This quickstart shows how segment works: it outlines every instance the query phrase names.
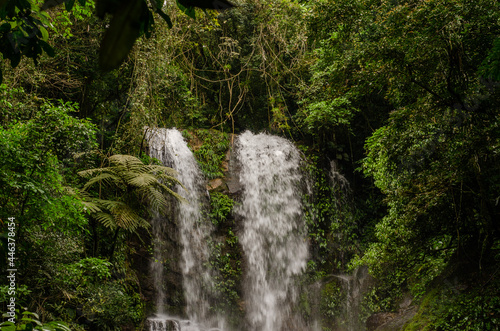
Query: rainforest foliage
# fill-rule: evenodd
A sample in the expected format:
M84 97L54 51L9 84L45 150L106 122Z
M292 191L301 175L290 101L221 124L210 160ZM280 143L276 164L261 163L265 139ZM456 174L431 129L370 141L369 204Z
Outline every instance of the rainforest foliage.
M154 209L168 210L170 203L162 193L174 195L175 173L147 156L144 126L182 128L208 180L224 177L226 154L235 135L246 130L270 132L294 140L306 157L305 170L311 177L309 194L303 198L311 251L306 283L323 282L320 310L324 330L342 329L338 321L342 293L331 277L366 265L375 281L363 300L362 321L372 313L397 311L402 299L410 296L421 309L405 327L409 330L498 330L500 326L500 4L499 0L317 0L234 0L235 8L219 11L195 9L190 1L163 2L130 0L122 8L114 1L79 1L0 0L0 48L1 54L0 121L0 311L7 311L8 291L6 266L9 261L9 218L15 218L18 317L26 310L26 319L18 328L48 327L77 330L139 330L153 306L141 286L137 255L140 246L148 247L148 222ZM237 228L230 213L235 202L224 190L210 192L211 202L207 216L224 240L213 243L212 267L219 270L218 286L229 298L212 309L238 311L240 296L241 254L238 250ZM305 316L311 316L307 298L302 298Z

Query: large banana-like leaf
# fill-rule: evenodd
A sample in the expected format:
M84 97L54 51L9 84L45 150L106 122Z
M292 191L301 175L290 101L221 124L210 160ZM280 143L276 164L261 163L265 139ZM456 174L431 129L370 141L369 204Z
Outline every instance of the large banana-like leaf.
M143 17L148 14L148 9L144 0L126 0L121 2L115 12L101 44L99 58L100 67L104 70L111 70L117 68L127 56L133 45L140 34Z

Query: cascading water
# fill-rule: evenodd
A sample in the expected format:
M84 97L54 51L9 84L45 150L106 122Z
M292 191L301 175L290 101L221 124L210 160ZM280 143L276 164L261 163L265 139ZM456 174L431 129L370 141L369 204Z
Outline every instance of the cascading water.
M347 331L362 331L366 329L364 324L360 318L361 305L361 301L368 288L370 281L367 267L358 267L350 274L343 274L331 275L339 280L345 297L341 303L342 310L339 317L339 324ZM337 210L348 210L349 196L352 194L349 182L345 176L340 172L335 161L330 161L330 171L329 175L333 191L338 195L336 200Z
M247 265L245 299L249 329L255 331L303 330L299 316L293 312L298 294L294 278L305 271L308 254L307 234L302 213L301 194L301 173L299 168L301 160L298 150L287 140L279 137L262 134L255 135L246 131L237 139L236 156L241 169L240 182L243 186L242 201L236 211L244 220L244 227L240 239Z
M175 216L179 230L182 249L181 267L183 279L184 294L186 301L186 314L191 322L180 322L182 330L199 330L195 323L222 328L223 320L217 317L211 316L209 310L209 299L212 295L213 279L207 265L209 258L208 240L213 230L212 224L203 220L201 216L201 208L203 197L206 192L203 187L204 180L196 161L179 131L175 129L153 129L147 137L150 150L150 156L159 159L164 165L174 168L178 173L177 177L185 188L177 187L177 192L188 201L178 204ZM157 252L155 246L154 259L152 267L153 277L158 294L156 302L159 315L164 313L163 309L165 296L163 286L163 272L161 248ZM160 242L164 231L161 224L156 224L163 221L161 217L156 217L153 221L153 236L157 237L153 242Z

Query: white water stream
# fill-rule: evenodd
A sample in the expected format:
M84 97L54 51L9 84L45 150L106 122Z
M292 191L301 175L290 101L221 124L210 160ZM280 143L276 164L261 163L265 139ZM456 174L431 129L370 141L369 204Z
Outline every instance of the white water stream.
M307 234L302 213L301 190L300 154L293 144L286 139L265 134L254 135L248 131L239 136L236 147L236 157L241 168L240 179L243 189L242 201L236 212L244 218L244 228L240 238L247 266L246 274L245 297L246 312L250 331L263 331L300 330L300 317L294 314L294 309L297 299L297 287L294 281L305 270L308 254Z
M174 129L154 129L147 137L150 149L150 156L159 159L164 165L174 168L178 173L177 177L186 189L177 186L177 192L185 198L188 202L178 203L174 216L179 229L182 248L181 268L183 279L183 285L186 304L186 315L192 323L200 323L209 327L222 327L224 321L220 317L212 315L209 310L210 306L209 299L212 295L213 281L210 269L207 267L210 253L208 246L208 242L213 230L213 225L202 217L201 209L203 196L207 194L204 184L204 178L192 153L178 130ZM156 303L158 314L165 313L164 308L165 290L163 286L163 269L161 253L155 246L154 259L152 266L153 277L155 282L157 297ZM162 221L162 217L158 217L153 220L153 230L154 242L161 242L163 231L162 225L156 223ZM182 330L199 330L200 328L192 326L187 329L186 325Z
M243 281L244 293L243 303L246 316L245 331L288 331L311 330L301 318L297 304L299 293L297 279L305 271L308 254L307 232L302 210L303 176L300 169L301 157L294 145L286 139L265 134L255 135L246 131L238 137L234 152L236 161L241 171L237 174L242 188L241 201L234 210L243 222L239 237L245 261ZM213 225L202 218L202 206L205 194L204 179L193 156L180 132L175 129L154 129L147 136L151 156L157 158L165 165L178 170L178 178L187 190L178 187L177 191L189 202L178 204L173 216L178 226L182 252L181 267L188 320L183 320L166 315L163 263L162 241L166 231L163 216L154 218L152 226L154 249L154 257L151 268L155 284L157 315L148 319L150 331L168 330L183 331L224 330L224 319L210 312L210 299L217 297L213 292L213 276L207 266L210 253L208 247L209 239L213 232Z

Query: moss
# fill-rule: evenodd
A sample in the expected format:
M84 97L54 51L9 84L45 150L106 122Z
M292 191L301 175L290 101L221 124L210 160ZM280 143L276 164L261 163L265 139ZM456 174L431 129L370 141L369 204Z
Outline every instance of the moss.
M403 331L414 331L421 330L430 331L475 330L487 331L500 330L500 281L494 277L489 277L490 273L467 273L463 269L456 269L448 277L444 277L435 282L432 287L423 297L417 314L406 325Z
M339 318L342 311L341 305L345 294L341 290L341 288L337 282L334 281L329 283L325 284L321 292L320 311L322 318L323 318L322 325L333 325L336 323L336 319Z
M417 313L405 326L404 330L407 331L428 330L428 327L432 320L433 319L432 312L435 308L436 303L440 302L439 297L439 289L434 289L427 293L422 299L421 304Z

